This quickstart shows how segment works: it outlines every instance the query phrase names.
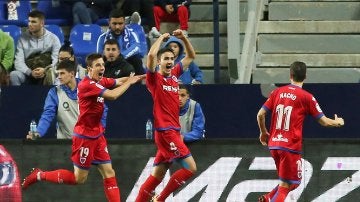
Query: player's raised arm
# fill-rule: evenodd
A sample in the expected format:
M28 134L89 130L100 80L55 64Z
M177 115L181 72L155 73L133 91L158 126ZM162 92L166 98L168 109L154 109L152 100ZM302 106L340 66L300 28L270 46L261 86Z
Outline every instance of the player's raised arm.
M184 70L186 70L190 64L195 58L196 54L194 49L192 45L189 40L180 29L176 29L178 30L173 31L173 35L183 41L185 49L186 54L184 58L181 61L183 65Z
M157 39L151 47L148 53L147 62L147 69L148 67L149 71L154 72L156 68L157 64L157 54L160 48L162 42L167 40L170 36L170 34L168 33L164 33Z

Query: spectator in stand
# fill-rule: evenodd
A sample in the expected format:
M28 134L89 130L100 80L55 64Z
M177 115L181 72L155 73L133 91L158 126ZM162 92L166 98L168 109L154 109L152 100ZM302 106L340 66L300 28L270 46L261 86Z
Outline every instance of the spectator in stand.
M75 78L79 78L82 79L85 77L86 73L86 69L81 66L81 64L79 64L74 54L74 51L71 45L70 41L66 40L64 41L64 45L60 48L59 53L58 62L60 62L64 60L69 60L75 62L76 68L76 73Z
M186 84L199 84L203 83L203 74L199 67L198 66L194 61L192 61L189 66L187 70L185 70L179 78L179 83ZM173 51L175 55L175 64L179 62L185 57L184 48L181 41L177 38L172 36L169 39L165 44L165 46L173 50Z
M13 66L15 49L14 45L14 41L12 37L5 33L0 29L0 86L8 85L9 83L8 74L12 68Z
M149 33L150 37L158 37L161 35L160 30L160 23L163 22L177 22L180 24L180 28L184 33L184 34L187 38L188 34L188 22L190 14L190 8L191 0L155 0L154 3L153 11L154 15L155 27L153 27Z
M28 14L28 31L22 33L18 41L14 64L15 70L10 73L10 79L11 85L20 85L24 83L31 84L53 85L53 68L57 62L59 50L61 45L57 36L44 28L45 17L43 12L34 10Z
M73 21L73 25L80 24L91 24L95 23L98 19L105 18L108 16L108 12L114 8L117 1L115 0L91 0L75 1L75 2L71 0L63 0L64 3L68 3L72 5Z
M105 62L105 69L104 76L110 78L117 78L126 77L130 76L130 73L135 71L132 65L126 61L124 57L120 54L120 50L119 45L117 40L113 39L110 39L105 42L104 49L103 58Z
M154 0L124 0L123 4L122 4L121 8L126 16L132 16L134 12L136 12L140 14L143 19L140 24L144 27L145 32L148 33L151 28L156 26L155 25L153 12Z
M203 139L205 136L205 117L202 111L202 109L199 103L190 98L190 94L188 88L184 85L179 85L179 94L180 112L179 116L180 120L181 129L180 133L185 143L193 142L199 140Z
M120 48L120 52L129 63L132 64L135 70L135 74L138 75L144 74L144 69L142 59L146 53L147 49L143 48L140 41L138 34L131 29L125 25L125 16L121 9L116 9L111 11L109 18L109 27L108 31L104 33L98 38L97 45L97 53L103 53L104 44L107 40L111 39L115 39L118 41Z

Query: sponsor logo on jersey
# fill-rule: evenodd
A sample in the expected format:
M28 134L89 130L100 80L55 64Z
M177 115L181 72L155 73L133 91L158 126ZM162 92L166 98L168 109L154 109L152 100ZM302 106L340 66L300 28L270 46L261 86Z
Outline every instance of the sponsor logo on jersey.
M177 93L178 91L178 87L169 86L165 85L163 85L163 90L171 92L173 92Z
M283 136L282 134L278 134L277 137L274 137L273 136L272 141L277 142L288 142L288 139L284 137Z

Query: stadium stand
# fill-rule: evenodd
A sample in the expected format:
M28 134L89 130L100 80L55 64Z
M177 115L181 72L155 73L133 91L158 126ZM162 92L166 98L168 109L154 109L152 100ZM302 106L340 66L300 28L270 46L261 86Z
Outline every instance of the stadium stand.
M358 83L360 78L360 73L358 68L360 64L359 56L360 52L359 42L360 38L358 34L360 30L359 14L360 2L353 0L306 1L282 0L271 0L268 5L268 20L261 21L259 25L258 41L257 43L259 59L259 63L253 73L253 83L284 83L288 82L288 72L286 68L292 61L299 60L306 62L308 64L310 73L306 82L323 83Z
M14 40L15 45L16 45L19 38L21 34L21 28L19 26L13 25L0 25L0 29L4 32L10 35Z
M69 5L65 3L53 3L57 1L37 1L36 6L37 9L45 13L46 18L45 23L46 24L53 24L63 26L72 24L72 7Z
M0 0L0 25L12 25L23 26L27 26L27 16L28 14L31 10L31 2L27 0L18 1L19 3L19 7L18 5L17 10L18 20L8 20L8 17L7 12L8 14L7 5L8 1L6 0Z
M61 44L65 43L64 42L64 35L62 30L60 26L53 24L47 24L46 23L45 28L56 35L59 39Z
M83 65L85 65L85 61L86 57L89 53L96 52L96 48L98 37L102 34L102 30L100 26L96 24L79 24L71 28L69 39L71 43L75 53L75 55L79 60L79 62Z

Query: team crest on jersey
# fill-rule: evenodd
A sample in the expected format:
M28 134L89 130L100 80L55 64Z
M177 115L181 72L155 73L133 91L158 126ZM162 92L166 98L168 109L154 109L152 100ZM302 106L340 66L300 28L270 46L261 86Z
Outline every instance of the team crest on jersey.
M82 157L80 157L80 163L83 164L86 162L86 158Z
M176 82L178 82L178 80L176 76L172 76L172 79Z

